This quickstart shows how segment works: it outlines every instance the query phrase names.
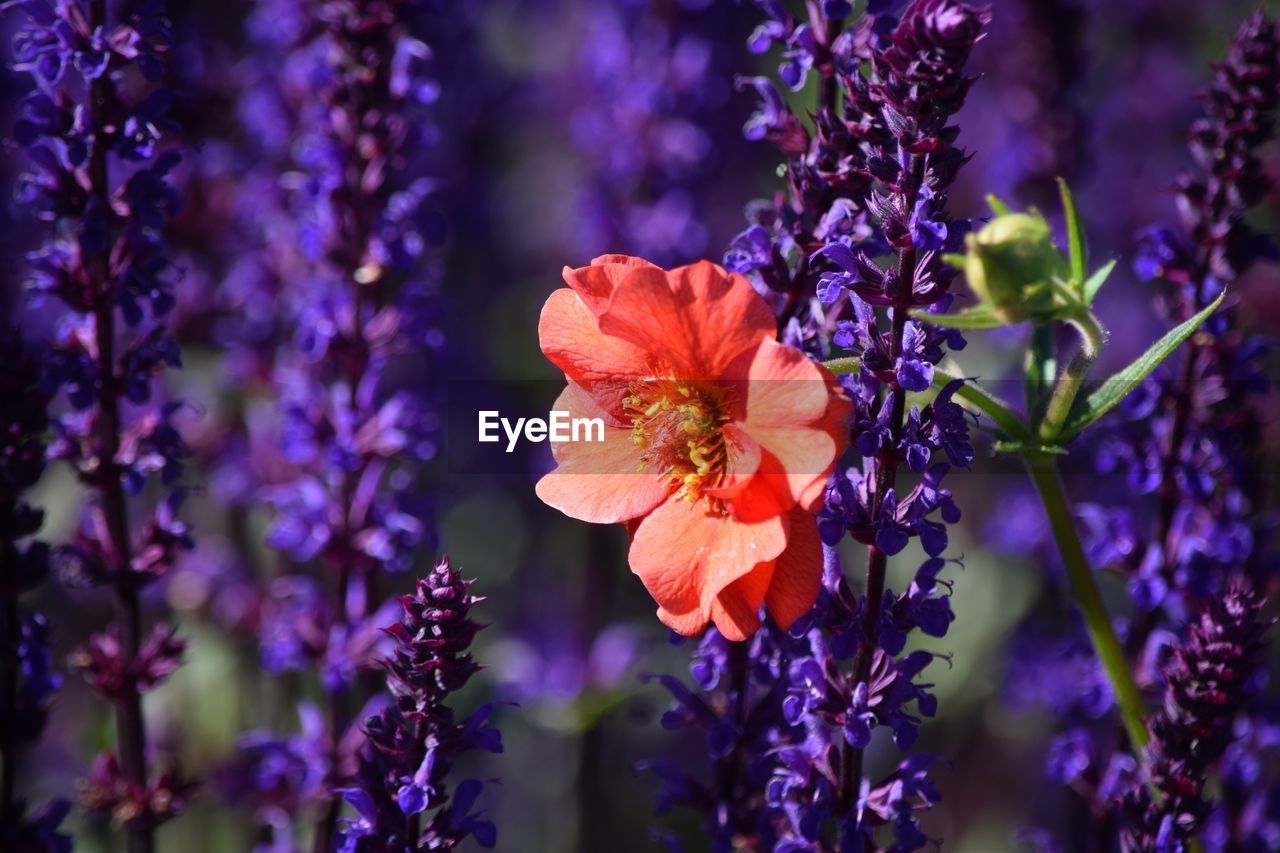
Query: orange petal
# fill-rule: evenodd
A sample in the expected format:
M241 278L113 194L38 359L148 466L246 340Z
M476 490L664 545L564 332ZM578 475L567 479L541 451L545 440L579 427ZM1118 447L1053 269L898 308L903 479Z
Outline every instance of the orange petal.
M573 269L567 266L562 270L562 275L567 285L580 295L588 308L593 314L598 315L604 311L608 304L617 283L634 269L641 266L654 267L651 263L643 259L625 255L612 254L594 258L589 266Z
M761 448L757 441L738 425L730 422L721 429L726 444L727 462L725 474L721 484L714 488L705 490L707 494L723 499L731 499L743 491L759 468L761 460Z
M605 436L611 436L610 429L624 429L630 434L631 428L630 423L614 421L592 396L588 391L575 382L570 381L551 406L551 411L566 411L570 418L602 418L606 425ZM553 457L559 463L565 455L573 453L575 449L593 443L584 441L549 442ZM641 453L637 450L633 450L633 465L616 469L617 473L630 473L639 461ZM603 470L592 473L614 473L614 470Z
M834 378L824 368L814 365L819 370L826 399L825 411L818 421L805 425L796 422L774 425L759 417L743 425L761 445L763 453L759 474L787 506L795 504L812 511L821 500L827 480L837 461L848 447L848 420L852 407L851 401L842 395Z
M605 425L603 442L580 441L551 444L559 466L539 480L536 487L537 496L549 505L574 518L593 523L615 523L640 517L657 507L668 495L671 488L651 471L637 472L641 453L632 440L631 430ZM571 383L556 401L555 410L568 410L570 417L597 417L601 413L586 392Z
M702 613L701 609L697 608L685 613L674 613L660 606L657 611L658 619L670 629L684 636L695 636L702 633L709 621L708 617Z
M845 395L838 381L825 367L818 365L829 392L828 408L822 421L823 428L837 439L838 455L842 455L849 445L849 421L853 407L853 401Z
M607 310L600 317L600 330L627 340L652 356L665 361L665 366L682 379L709 380L718 378L729 363L741 353L774 336L777 324L768 306L743 277L726 273L722 268L705 260L664 273L656 268L638 267L617 284Z
M816 601L820 590L822 577L822 549L816 519L803 509L797 509L792 511L787 547L778 558L765 598L768 611L780 628L787 630L798 619L809 611Z
M801 492L797 503L799 507L809 512L817 512L821 507L825 497L827 484L829 480L830 472L825 476L811 482L809 486Z
M775 572L775 561L770 561L759 565L746 575L738 579L724 589L712 603L710 613L712 620L723 635L729 640L742 641L754 633L760 626L759 611L765 599Z
M728 502L730 512L742 522L750 524L786 514L792 503L781 499L768 480L758 474L749 480L745 487ZM762 464L765 457L762 451Z
M768 484L784 507L788 509L798 504L808 507L816 484L825 484L837 457L837 444L835 439L820 427L812 426L806 427L796 426L788 428L750 428L751 434L762 446L762 457L758 477Z
M709 508L708 502L670 498L644 518L635 533L629 553L630 565L659 605L674 614L686 614L698 609L706 617L715 597L726 587L761 563L773 560L786 545L786 522L780 516L749 524Z
M766 427L814 423L822 419L828 409L831 395L823 376L823 369L799 350L771 339L761 342L758 347L742 353L726 368L724 378L740 389L736 403L737 414L749 427L757 425Z
M834 379L829 377L828 383L833 392L827 414L822 421L822 429L834 438L836 443L835 462L848 450L850 436L849 421L852 410L852 401L841 393ZM827 479L831 473L829 469L827 475L812 482L808 488L799 494L799 505L812 512L817 510L824 496Z
M539 339L542 350L549 360L563 371L569 380L581 384L618 425L626 421L621 416L621 402L631 380L645 375L647 358L643 352L629 342L602 333L597 320L580 297L574 291L562 288L553 292L543 307L539 322Z

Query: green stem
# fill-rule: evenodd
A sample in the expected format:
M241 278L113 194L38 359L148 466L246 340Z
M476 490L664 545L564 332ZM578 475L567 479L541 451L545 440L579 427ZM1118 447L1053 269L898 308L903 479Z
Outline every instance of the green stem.
M1039 437L1045 444L1053 444L1059 436L1070 414L1071 409L1091 367L1101 351L1105 340L1105 333L1091 313L1086 309L1068 320L1080 333L1082 346L1063 372L1055 385L1038 430Z
M856 373L860 366L860 358L853 356L831 359L820 363L836 376Z
M1043 417L1057 372L1055 332L1053 323L1036 323L1033 328L1031 343L1026 353L1024 367L1026 410L1028 420L1033 423L1038 423Z
M1146 713L1145 702L1129 668L1128 660L1114 630L1077 534L1071 510L1052 455L1038 452L1023 452L1022 456L1047 512L1055 538L1063 559L1074 595L1084 615L1088 633L1110 683L1135 754L1141 763L1143 747L1150 741L1145 719Z

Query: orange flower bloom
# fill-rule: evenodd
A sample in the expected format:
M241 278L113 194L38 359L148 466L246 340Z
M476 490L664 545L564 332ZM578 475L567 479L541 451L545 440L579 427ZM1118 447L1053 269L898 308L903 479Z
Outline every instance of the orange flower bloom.
M552 293L541 314L539 333L542 350L570 382L554 407L573 416L604 419L604 441L552 444L558 467L536 485L540 499L570 516L593 523L626 523L632 535L628 561L657 603L659 619L680 634L697 635L712 621L728 639L743 640L758 628L761 604L784 629L812 607L821 585L822 549L813 514L835 461L846 446L845 422L851 409L829 372L797 350L777 342L774 314L746 280L706 261L667 272L638 258L610 255L563 275L569 287Z

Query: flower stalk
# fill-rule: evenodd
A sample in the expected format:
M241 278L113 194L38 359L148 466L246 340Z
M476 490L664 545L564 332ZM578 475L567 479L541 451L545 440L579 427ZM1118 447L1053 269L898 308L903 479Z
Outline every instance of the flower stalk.
M337 792L355 809L356 817L339 819L331 847L342 853L394 853L422 850L453 850L471 838L480 848L492 848L496 841L496 826L475 808L484 783L472 778L451 786L450 771L461 755L474 750L502 752L501 734L490 722L493 704L484 704L467 716L453 710L451 699L481 667L471 656L470 645L481 627L471 616L471 608L483 599L469 593L471 583L445 557L417 584L414 593L400 597L401 619L384 629L397 644L392 656L383 661L391 702L363 723L366 740L358 757L358 767L350 785Z
M155 376L182 361L164 320L174 303L163 225L182 203L168 176L179 157L160 146L173 93L153 84L164 75L169 26L161 3L122 10L119 21L109 22L106 0L50 3L34 1L10 6L26 13L15 68L31 75L34 90L22 103L21 143L29 155L27 183L53 215L40 217L52 224L41 247L28 255L28 290L57 297L66 309L58 335L48 348L44 375L50 390L64 391L68 407L54 426L48 457L70 461L90 496L86 517L70 543L60 546L58 559L68 577L111 590L116 618L70 658L93 688L116 709L117 749L95 760L82 797L87 808L112 815L132 853L151 851L156 826L180 812L193 786L170 770L151 773L142 698L178 667L185 644L160 624L145 635L140 590L169 570L178 551L192 544L177 514L183 491L176 487L188 449L170 421L180 404L156 402ZM155 473L167 488L165 500L141 510L145 525L132 518L131 503Z
M888 554L875 543L868 545L861 635L853 666L854 684L868 682L875 650L879 615L882 609ZM901 442L905 413L906 390L901 383L894 383L890 392L889 440L875 460L876 489L871 501L872 517L879 515L886 494L895 490L900 459L898 448ZM852 809L856 804L863 777L863 748L846 742L842 744L842 776L838 801L843 809ZM905 325L913 304L911 289L904 289L899 295L892 309L889 349L891 363L902 358ZM923 157L908 155L910 164L904 171L911 176L902 189L905 210L915 209L924 163ZM898 264L899 281L914 281L916 275L917 253L914 244L903 247ZM842 575L840 584L847 583Z
M957 380L925 406L908 405L908 393L928 390L948 349L964 347L961 334L920 321L911 310L947 312L955 272L943 259L962 245L970 223L947 216L947 192L966 159L953 122L973 81L963 69L989 18L988 11L947 0L917 0L897 14L883 8L849 24L850 5L809 3L807 24L789 18L777 8L752 38L753 50L772 40L786 45L780 79L795 91L810 67L822 75L812 132L784 107L768 78L746 80L761 96L761 110L747 123L747 134L772 139L787 155L788 195L778 197L769 217L738 236L725 259L732 268L751 274L774 298L783 339L822 359L838 346L852 354L826 363L855 404L850 434L861 458L831 483L819 516L823 542L832 548L847 534L868 548L860 598L834 562L807 643L790 665L788 722L804 728L806 745L778 772L788 808L794 808L796 837L812 844L815 826L830 817L842 850L877 844L879 826L890 822L902 850L928 843L914 812L937 801L927 777L933 756L913 754L880 783L866 777L863 758L876 726L890 727L897 747L907 752L916 739L919 717L936 714L936 699L914 680L934 656L904 652L905 634L913 629L941 638L951 622L948 582L938 579L948 544L946 526L961 516L943 482L951 466L967 466L972 457L965 414L951 399L964 388ZM905 596L886 588L887 559L905 548L916 537L928 556ZM909 490L900 487L904 468L921 477Z
M421 487L419 464L435 453L435 397L442 389L435 359L443 344L436 273L431 262L445 224L434 199L441 183L429 177L437 157L432 109L441 92L430 71L433 50L419 37L428 24L409 0L324 0L305 13L310 25L289 37L281 94L297 111L288 167L307 177L286 187L270 217L297 245L264 246L264 267L287 270L271 300L280 327L294 331L271 351L274 420L255 426L265 443L275 445L287 465L260 489L275 512L266 543L284 555L288 569L265 602L263 661L268 672L307 671L319 674L323 711L312 716L322 771L292 791L288 821L309 826L312 851L329 853L342 833L343 791L351 785L361 708L382 686L377 664L388 642L381 631L395 605L384 598L393 576L412 570L421 545L433 539L431 500ZM246 740L249 762L258 761L267 740ZM397 818L397 838L414 829L409 811ZM295 92L287 80L320 80L316 88ZM415 744L418 732L407 722L396 734ZM292 738L272 741L271 747L294 751ZM263 39L279 37L269 25Z
M138 592L128 569L132 559L127 504L120 473L115 461L120 449L120 405L116 377L114 284L108 270L107 245L87 260L96 296L93 314L96 337L98 375L104 377L99 394L97 420L97 482L111 550L115 556L118 568L113 577L115 623L119 631L121 667L127 671L134 668L141 647L142 622ZM146 790L148 777L145 752L146 728L141 696L135 685L121 694L116 701L117 750L123 776L133 790ZM93 144L90 150L89 175L93 194L104 211L109 208L109 175L106 145ZM88 110L91 134L97 139L103 134L109 81L103 74L90 82ZM149 820L131 820L124 825L129 853L149 853L155 848ZM106 26L106 0L89 0L90 25L95 32Z
M1101 352L1105 342L1105 332L1095 316L1084 305L1080 310L1071 316L1067 322L1075 328L1081 337L1081 347L1056 382L1040 423L1038 434L1043 443L1052 443L1059 435L1066 423L1072 408L1094 363Z
M1030 422L1007 405L969 383L959 399L971 409L991 418L999 438L996 449L1020 455L1044 506L1077 603L1083 613L1089 637L1110 684L1130 743L1141 764L1144 760L1143 748L1149 741L1146 706L1125 651L1114 630L1087 560L1054 457L1065 453L1069 442L1117 405L1204 322L1221 302L1224 294L1166 334L1135 361L1082 398L1081 391L1106 341L1105 332L1090 307L1114 266L1113 262L1086 276L1084 232L1070 190L1059 181L1069 244L1066 256L1047 238L1048 228L1039 212L1014 213L996 197L988 199L997 217L967 243L968 255L951 257L953 265L964 266L971 281L980 280L982 301L975 309L953 316L927 315L932 322L968 328L990 328L1031 319L1036 325L1027 357L1026 394ZM1081 348L1058 377L1050 330L1054 322L1068 323L1080 334ZM1054 385L1042 414L1038 405L1046 382ZM934 375L935 386L947 378ZM1143 766L1144 778L1150 779L1149 768Z
M1148 786L1132 785L1124 798L1123 850L1180 845L1195 852L1219 841L1215 816L1229 826L1233 848L1266 847L1260 824L1243 816L1264 811L1269 791L1242 767L1260 761L1268 746L1248 739L1270 712L1257 695L1261 639L1269 624L1259 613L1271 580L1265 545L1265 486L1254 457L1259 426L1257 398L1269 384L1260 363L1268 343L1241 330L1235 305L1216 313L1189 342L1176 380L1156 378L1144 391L1158 402L1153 415L1120 421L1109 436L1132 486L1153 498L1156 512L1145 543L1124 566L1138 610L1127 635L1128 649L1135 656L1155 638L1173 629L1178 637L1161 668L1163 697L1149 724L1152 739L1143 756L1149 769ZM1158 226L1145 229L1132 267L1141 279L1163 279L1156 304L1167 320L1183 325L1267 254L1268 242L1248 224L1248 212L1274 188L1259 153L1273 136L1280 97L1280 24L1259 12L1243 20L1223 61L1214 65L1214 82L1201 98L1202 112L1187 136L1196 166L1181 173L1176 182L1179 227ZM1215 530L1210 547L1194 550L1179 546L1196 528L1209 525ZM1115 520L1132 519L1130 506L1112 507ZM1226 393L1203 395L1199 390L1220 383ZM1214 803L1212 776L1221 784ZM1212 488L1187 487L1194 482L1212 483Z
M1062 485L1054 454L1038 451L1025 451L1021 455L1030 476L1043 503L1077 603L1082 612L1091 641L1105 671L1120 710L1125 730L1137 755L1150 739L1146 724L1146 706L1132 673L1127 657L1114 629L1080 541L1069 502Z

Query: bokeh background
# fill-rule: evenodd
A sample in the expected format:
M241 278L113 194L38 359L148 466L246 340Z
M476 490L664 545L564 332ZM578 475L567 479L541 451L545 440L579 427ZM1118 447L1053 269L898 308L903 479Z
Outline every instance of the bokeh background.
M733 90L734 75L770 72L779 58L745 50L759 12L728 0L490 0L424 4L418 34L434 49L434 143L415 166L434 181L441 243L427 255L437 281L440 357L430 364L401 366L403 381L439 390L442 382L501 382L513 390L557 377L538 351L535 319L561 271L607 251L640 254L662 265L719 257L744 223L743 208L780 188L775 149L742 137L753 97ZM196 455L186 474L197 547L152 592L151 608L170 608L191 644L186 663L145 706L157 741L169 744L205 786L185 816L162 829L161 850L246 851L257 841L256 820L230 766L245 731L298 729L297 702L320 695L312 675L266 673L260 635L283 557L263 544L271 509L224 498L239 467L229 462L225 425L259 410L267 393L232 363L221 336L229 325L259 323L272 306L244 301L242 260L272 238L245 239L244 205L271 197L300 83L278 73L278 50L304 3L191 0L171 4L177 35L172 74L185 138L182 188L188 203L176 227L182 278L177 328L186 367L172 378L171 396L191 402L180 423ZM695 816L653 816L655 778L634 768L644 759L665 755L696 769L704 749L691 734L665 732L658 721L670 698L645 673L686 673L690 654L660 626L643 587L626 569L624 530L575 523L536 501L532 484L550 460L535 453L496 473L475 473L445 432L416 488L438 539L400 579L405 587L444 551L485 596L477 657L487 665L460 700L468 706L496 697L506 752L476 759L475 775L502 779L485 794L502 850L539 853L658 850L652 828L674 830L699 850ZM1173 218L1171 180L1189 161L1183 138L1215 59L1251 4L1229 0L995 0L993 23L972 58L977 81L961 118L961 142L973 155L949 201L956 215L982 216L984 193L1055 210L1053 176L1068 178L1083 209L1094 258L1123 258L1100 313L1116 334L1108 358L1125 362L1161 333L1149 289L1127 270L1140 227ZM973 473L954 475L952 486L965 517L953 537L966 565L954 574L954 628L929 647L948 656L931 670L941 712L924 726L920 747L949 759L937 775L944 796L924 826L958 852L1016 849L1024 826L1057 826L1070 841L1075 798L1042 777L1052 717L1008 681L1010 650L1032 625L1051 637L1068 605L1053 559L1039 548L1044 524L1013 466L982 453ZM35 791L67 792L84 772L83 756L113 741L112 719L79 679L67 677L37 759ZM35 603L55 616L56 661L109 618L100 595L56 586ZM1280 270L1264 264L1239 286L1245 324L1280 333ZM50 512L43 538L61 542L77 521L79 491L56 467L35 496ZM967 373L995 379L1015 369L1016 339L975 342L963 355ZM82 850L112 850L113 835L79 817L73 826ZM19 213L7 208L0 238L7 260L24 247ZM1093 497L1102 484L1068 458L1069 485L1079 499ZM1276 471L1276 417L1267 421L1262 458ZM895 559L889 586L920 563L910 550ZM270 449L249 449L259 466L270 466ZM862 563L856 546L847 542L846 566ZM1280 151L1271 150L1269 172L1280 178ZM15 100L21 84L9 78L4 97ZM1267 203L1275 226L1280 197Z

